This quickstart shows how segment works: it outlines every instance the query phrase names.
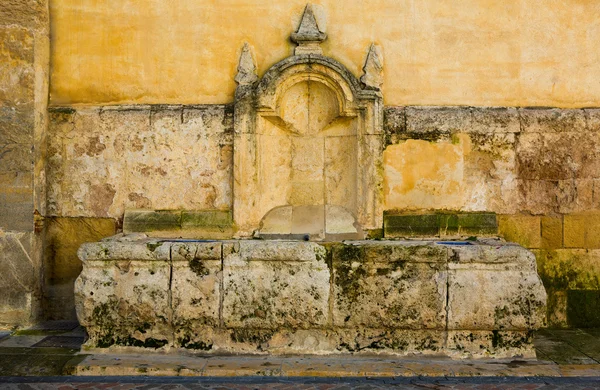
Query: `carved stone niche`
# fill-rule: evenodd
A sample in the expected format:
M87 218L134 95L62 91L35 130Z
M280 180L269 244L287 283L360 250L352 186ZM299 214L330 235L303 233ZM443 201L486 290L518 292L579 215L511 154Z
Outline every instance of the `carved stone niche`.
M361 82L340 63L319 53L318 43L326 37L324 33L310 32L318 28L311 9L307 6L299 30L302 34L299 48L301 54L290 56L271 67L259 81L255 74L255 67L248 44L243 48L238 69L235 109L234 165L234 219L240 236L259 235L264 238L308 238L315 240L357 239L363 237L364 230L382 227L382 180L380 171L383 142L383 103L379 85L372 83L366 84L363 79L380 80L380 74L364 75ZM367 57L365 72L381 72L381 61L373 45ZM298 39L298 32L292 37Z

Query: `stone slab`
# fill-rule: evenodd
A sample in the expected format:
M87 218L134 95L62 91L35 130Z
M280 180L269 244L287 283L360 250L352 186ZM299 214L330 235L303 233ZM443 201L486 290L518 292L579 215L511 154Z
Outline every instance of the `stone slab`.
M123 225L123 229L125 233L142 232L152 237L175 238L183 237L190 238L230 238L233 234L233 224L231 211L227 210L193 210L189 211L173 210L126 210Z
M181 211L173 210L156 211L152 210L126 210L125 213L123 223L123 233L144 232L142 233L159 230L181 230Z
M170 322L171 313L169 303L170 264L167 259L147 261L134 258L127 260L84 259L84 271L75 282L76 307L81 325L85 327L89 336L86 347L108 347L113 345L158 348L172 343L172 332Z
M81 246L78 251L78 256L83 262L88 261L117 260L162 261L166 261L170 259L170 245L166 244L160 240L147 239L138 241L122 241L118 239L114 240L109 239L94 243L86 243Z
M32 254L33 233L25 232L14 233L10 232L3 233L0 229L0 267L3 271L0 275L0 327L12 328L15 324L24 325L29 323L34 302L34 293L37 281L35 272L39 265Z
M212 328L219 327L220 323L219 310L220 310L221 259L222 244L215 242L208 242L204 243L175 243L171 245L172 267L172 278L170 289L172 296L172 321L175 338L175 346L188 349L201 350L210 350L214 344Z
M332 255L333 283L333 325L339 327L352 327L416 329L444 329L446 320L444 307L446 300L446 248L423 245L370 245L361 241L362 245L336 244L331 248Z
M281 327L304 328L326 326L328 319L329 279L331 274L325 260L325 249L316 243L304 242L288 242L240 241L235 243L224 244L223 253L223 319L225 326L235 328L264 328L268 329Z
M584 110L578 109L562 109L554 108L550 109L544 108L519 108L519 113L523 132L532 133L554 133L574 131L580 129L587 129L586 118Z
M419 214L399 213L392 210L384 212L384 235L389 238L400 237L459 237L496 235L498 232L498 221L495 213L486 213L482 212L472 213L423 213Z
M508 358L512 357L531 358L535 358L535 351L533 345L533 331L483 330L449 330L446 348L452 351L452 355L457 358L484 358L493 356L496 358Z
M598 376L600 364L574 365L563 365L531 359L480 359L467 362L436 356L387 357L381 356L350 356L338 355L329 357L319 356L276 357L254 356L204 357L161 355L117 354L89 355L73 366L72 374L79 376L104 376L109 375L146 376L209 376L216 377L241 376L326 377L332 378L373 377L445 377L449 378L462 377L545 377ZM422 384L416 379L412 378L410 383L414 386ZM430 382L422 382L424 387L430 386ZM451 383L455 384L457 379Z
M537 329L545 324L546 293L537 274L533 271L521 270L503 270L504 266L487 267L483 269L473 269L474 267L454 269L451 263L448 277L448 329L465 330L518 330Z
M561 365L585 365L597 363L589 356L575 348L569 343L565 343L564 339L561 338L557 332L551 332L550 330L544 329L539 331L534 341L535 347L538 352L538 358L543 358Z

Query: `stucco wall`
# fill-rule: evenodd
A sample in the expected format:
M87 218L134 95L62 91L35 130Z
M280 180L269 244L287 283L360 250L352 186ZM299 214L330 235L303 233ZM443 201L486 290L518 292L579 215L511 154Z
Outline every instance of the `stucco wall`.
M451 0L403 0L351 1L320 0L315 12L329 35L323 45L325 54L337 59L358 75L370 43L375 42L382 46L385 58L384 101L392 105L546 106L569 107L596 106L600 98L600 51L596 50L600 33L600 3L594 0L532 0L512 1L470 0L457 3ZM288 35L297 27L306 1L266 2L262 0L215 2L191 0L160 1L52 0L51 7L53 40L51 101L55 104L94 103L230 103L235 87L233 78L242 43L246 40L254 47L260 76L273 64L290 54L293 48Z

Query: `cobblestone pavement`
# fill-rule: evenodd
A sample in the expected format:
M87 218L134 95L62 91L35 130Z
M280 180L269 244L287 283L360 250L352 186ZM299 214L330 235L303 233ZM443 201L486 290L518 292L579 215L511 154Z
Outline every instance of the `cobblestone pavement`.
M243 390L266 389L286 390L291 389L326 389L331 390L354 389L387 389L391 388L412 389L523 389L531 390L542 389L600 389L600 377L586 378L550 378L546 377L532 378L445 378L441 379L431 378L391 378L387 379L355 378L268 378L262 377L240 378L211 378L149 377L97 377L93 378L51 377L23 378L4 378L0 379L0 388L10 390L39 390L104 389L168 389L172 390L187 389L212 389L216 390L237 389Z

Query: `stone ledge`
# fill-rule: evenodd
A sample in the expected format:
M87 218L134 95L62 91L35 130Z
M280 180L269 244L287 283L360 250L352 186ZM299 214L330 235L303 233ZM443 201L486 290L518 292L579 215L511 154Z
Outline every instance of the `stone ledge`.
M314 377L346 378L359 377L368 377L368 384L378 383L375 378L387 378L385 384L389 387L396 385L414 386L414 377L553 377L598 376L600 365L596 364L578 365L560 365L545 361L520 359L516 361L495 359L470 362L458 361L440 357L431 357L389 358L378 356L307 356L303 357L227 356L201 357L197 356L163 355L115 354L107 354L99 352L71 365L69 374L81 376L105 376L109 375L130 376L189 376L220 377L257 376L305 377L303 383L310 378L314 381L320 381ZM412 377L411 382L389 382L394 377L399 378ZM365 382L351 382L356 386ZM449 379L449 384L457 383ZM524 378L524 382L532 380Z
M233 223L231 210L201 210L193 211L171 210L126 210L124 215L123 228L124 233L144 233L151 237L184 238L230 238L233 234Z
M389 238L416 237L460 237L498 235L498 222L495 213L473 212L474 213L458 212L454 213L450 212L414 213L403 213L390 210L384 212L384 237Z

